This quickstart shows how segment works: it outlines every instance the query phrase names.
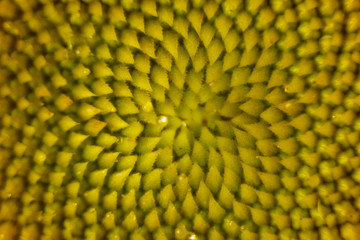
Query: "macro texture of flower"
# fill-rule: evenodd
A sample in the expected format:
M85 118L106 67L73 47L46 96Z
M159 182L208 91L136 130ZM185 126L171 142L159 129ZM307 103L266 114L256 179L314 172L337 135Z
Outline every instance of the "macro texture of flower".
M262 240L359 240L360 234L360 0L0 0L0 240L127 240L218 240L227 239Z

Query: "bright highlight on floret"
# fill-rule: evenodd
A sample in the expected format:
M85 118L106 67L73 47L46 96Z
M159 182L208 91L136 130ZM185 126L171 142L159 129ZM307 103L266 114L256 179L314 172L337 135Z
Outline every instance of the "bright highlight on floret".
M360 174L359 139L360 81L358 72L360 61L360 1L354 0L65 0L58 1L21 0L0 0L0 240L123 239L143 240L147 239L210 240L233 239L256 240L322 240L335 239L357 240L360 235Z

